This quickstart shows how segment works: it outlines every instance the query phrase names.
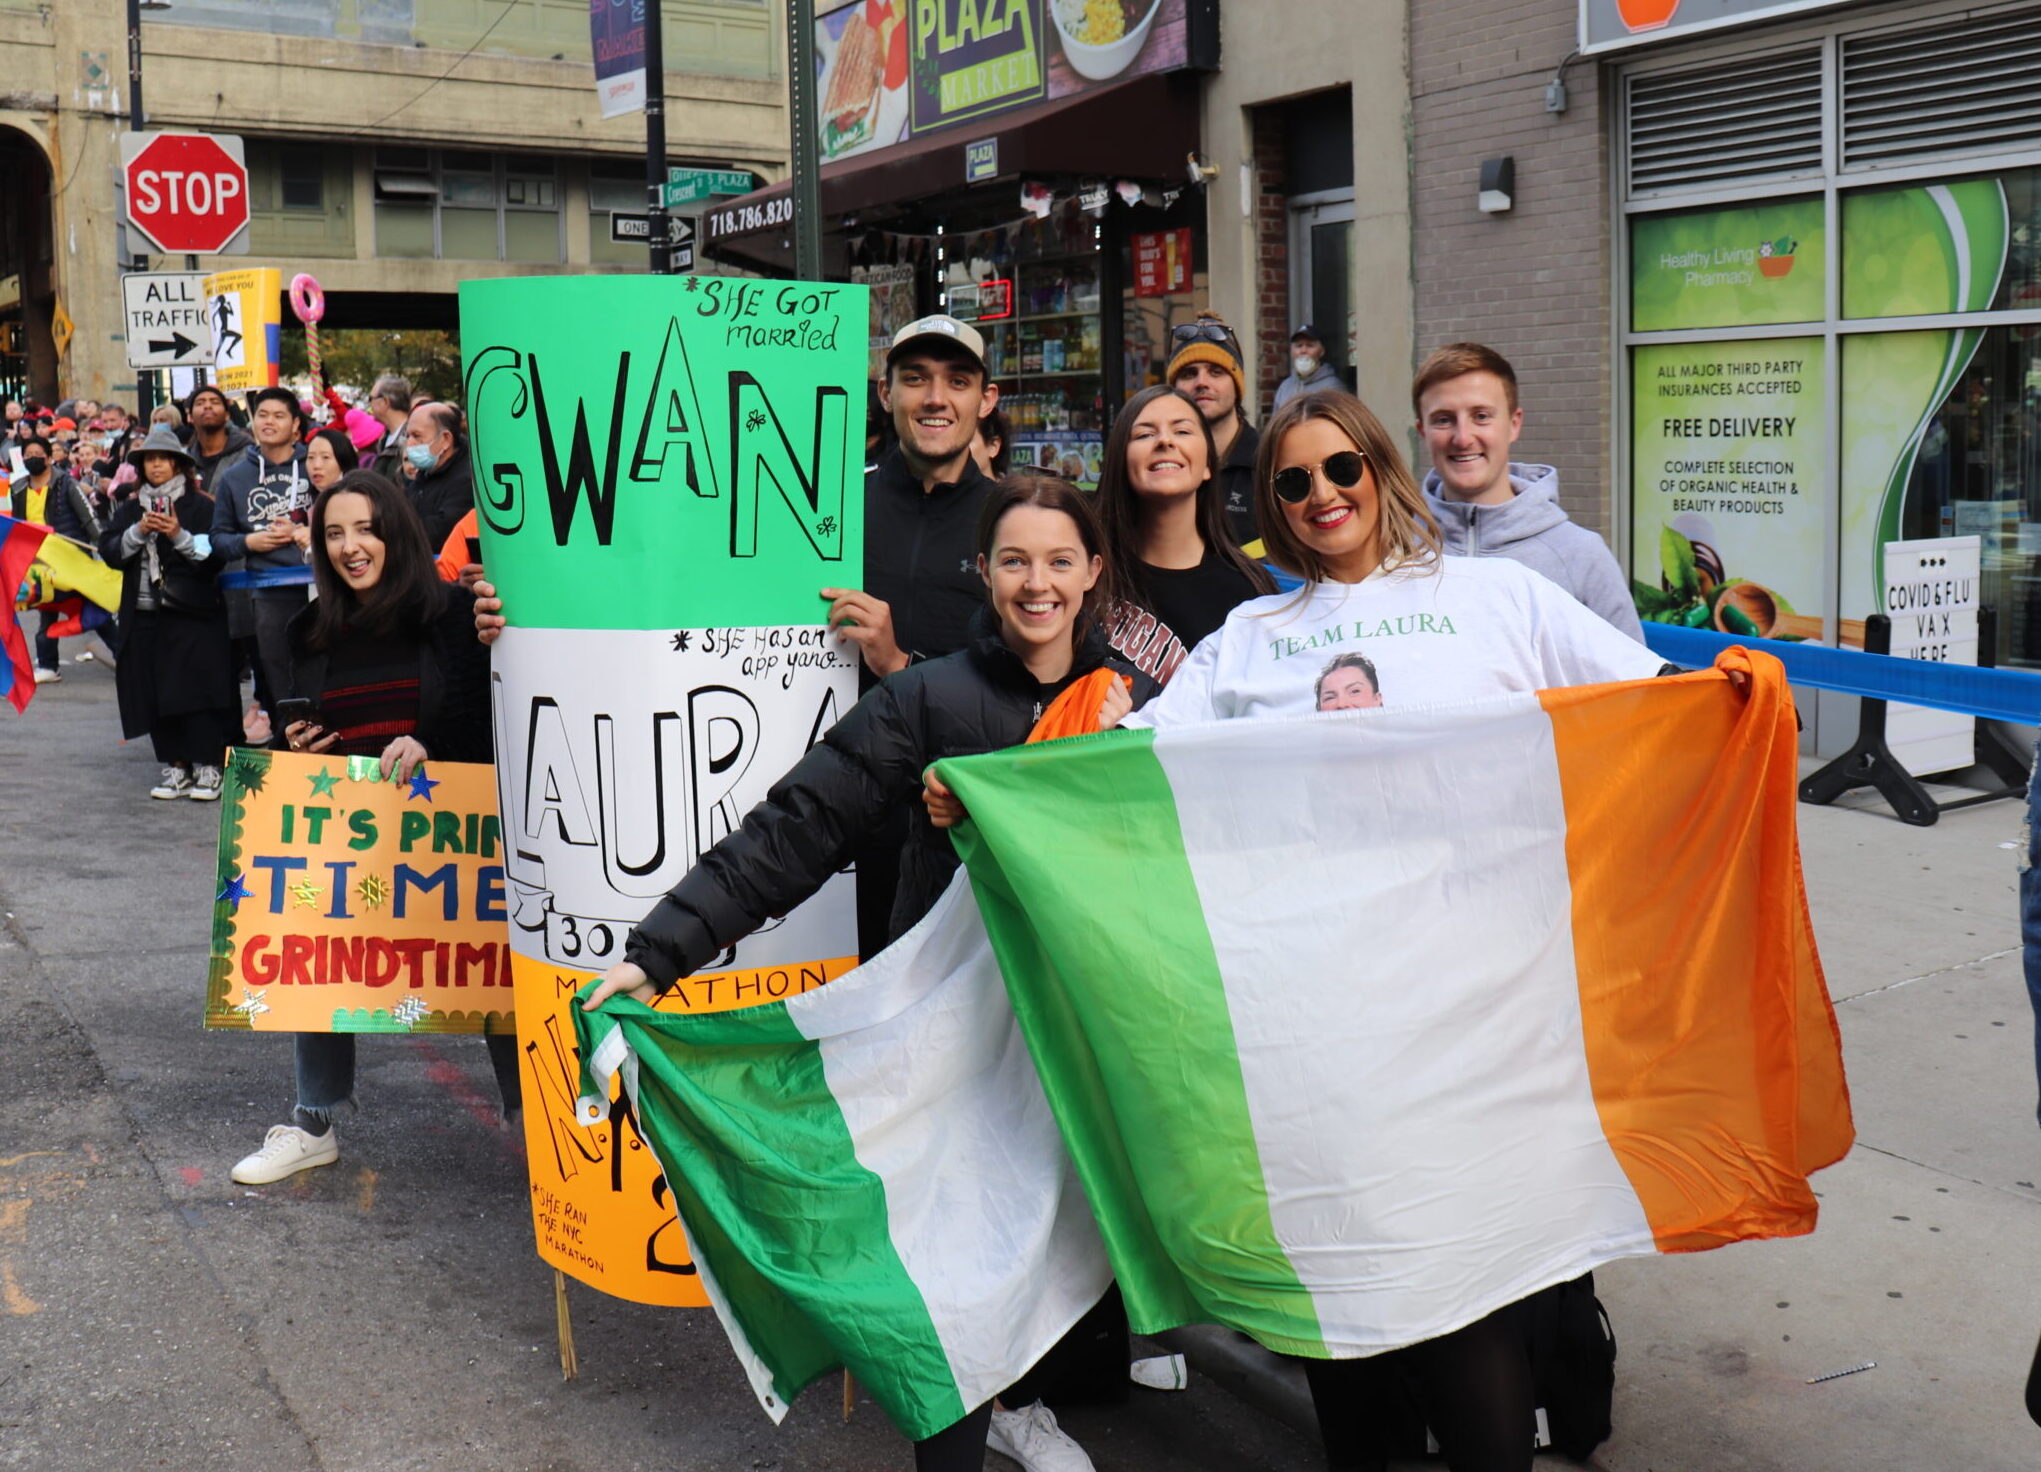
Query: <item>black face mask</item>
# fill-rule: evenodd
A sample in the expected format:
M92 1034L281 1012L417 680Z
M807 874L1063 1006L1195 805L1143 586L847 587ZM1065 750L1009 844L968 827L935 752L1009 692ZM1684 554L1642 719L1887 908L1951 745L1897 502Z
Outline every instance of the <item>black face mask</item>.
M39 476L48 468L49 462L45 457L34 455L23 456L24 467L30 476Z

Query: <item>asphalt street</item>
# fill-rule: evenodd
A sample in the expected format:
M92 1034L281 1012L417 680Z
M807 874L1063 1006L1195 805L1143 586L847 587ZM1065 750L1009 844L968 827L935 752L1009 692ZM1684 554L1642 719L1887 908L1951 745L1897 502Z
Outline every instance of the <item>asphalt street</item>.
M534 1257L520 1143L492 1123L493 1083L479 1042L424 1038L364 1040L358 1119L344 1126L342 1162L263 1190L233 1185L227 1170L289 1111L288 1040L206 1032L200 1025L216 810L146 798L157 769L144 743L119 744L111 677L102 667L72 665L20 718L0 715L0 1467L79 1469L496 1469L557 1472L658 1468L854 1472L909 1467L907 1448L868 1402L845 1425L834 1385L812 1390L777 1429L759 1411L709 1313L652 1309L572 1290L580 1377L563 1382L555 1350L552 1273ZM1819 1178L1825 1218L1813 1237L1611 1266L1598 1275L1620 1341L1617 1435L1593 1460L1605 1472L2032 1468L2041 1448L2019 1396L2041 1319L2041 1170L2030 1015L2020 978L2013 856L2019 808L2001 802L1909 830L1867 803L1802 812L1811 901L1844 1036L1861 1141L1849 1159ZM1280 1416L1281 1386L1246 1400L1198 1374L1189 1390L1065 1417L1102 1472L1312 1468L1315 1448ZM1813 1386L1808 1379L1871 1361L1878 1368Z

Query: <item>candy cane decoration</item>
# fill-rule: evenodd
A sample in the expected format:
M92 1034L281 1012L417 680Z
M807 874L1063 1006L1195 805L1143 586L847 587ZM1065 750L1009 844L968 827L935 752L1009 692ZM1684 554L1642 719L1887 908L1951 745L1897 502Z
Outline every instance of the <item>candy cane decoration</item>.
M325 389L317 324L323 317L325 306L323 292L315 278L307 273L299 273L290 282L289 298L293 313L305 329L309 366L318 392L323 396Z

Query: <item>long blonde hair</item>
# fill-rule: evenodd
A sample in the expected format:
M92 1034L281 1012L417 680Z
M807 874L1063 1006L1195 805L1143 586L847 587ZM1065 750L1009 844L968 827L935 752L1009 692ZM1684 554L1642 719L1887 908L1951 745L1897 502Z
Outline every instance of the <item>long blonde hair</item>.
M1262 431L1255 466L1255 497L1258 522L1270 560L1314 585L1325 580L1325 567L1319 556L1293 530L1273 486L1280 443L1291 429L1309 420L1325 420L1340 430L1366 457L1378 495L1378 536L1384 565L1421 567L1436 562L1442 554L1442 535L1419 486L1392 437L1380 421L1358 398L1340 391L1328 390L1299 396L1277 411Z

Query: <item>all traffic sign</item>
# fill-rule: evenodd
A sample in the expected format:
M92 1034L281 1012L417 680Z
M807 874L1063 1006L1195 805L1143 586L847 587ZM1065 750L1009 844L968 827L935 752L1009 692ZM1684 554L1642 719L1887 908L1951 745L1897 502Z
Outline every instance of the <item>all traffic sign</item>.
M139 369L211 365L213 353L203 273L134 273L122 276L128 366Z
M122 141L122 168L127 221L161 253L232 254L247 253L246 231L250 219L247 175L241 138L235 136L163 132L124 134Z

